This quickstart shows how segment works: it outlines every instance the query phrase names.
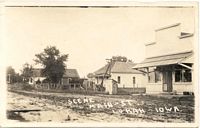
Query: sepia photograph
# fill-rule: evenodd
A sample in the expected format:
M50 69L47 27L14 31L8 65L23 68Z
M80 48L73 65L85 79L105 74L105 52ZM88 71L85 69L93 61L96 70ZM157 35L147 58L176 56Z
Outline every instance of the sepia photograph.
M198 2L147 2L144 4L140 3L127 5L114 5L110 4L94 5L89 4L57 6L47 5L5 5L1 10L1 17L3 25L3 40L1 45L5 62L4 66L5 72L5 108L6 122L12 124L28 123L31 127L30 123L46 123L48 127L51 123L65 124L80 124L76 126L84 126L85 123L90 124L102 124L113 123L114 125L127 123L133 127L136 122L138 126L151 127L148 123L155 127L160 125L175 127L180 126L186 126L197 127L198 119L198 65Z

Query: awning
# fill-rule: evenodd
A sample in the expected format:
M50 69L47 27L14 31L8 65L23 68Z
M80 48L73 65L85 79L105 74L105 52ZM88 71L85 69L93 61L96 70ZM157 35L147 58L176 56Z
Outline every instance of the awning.
M163 66L167 65L178 64L182 63L182 61L186 61L184 60L188 59L193 56L193 52L191 51L189 52L188 52L173 54L167 55L154 57L148 58L147 58L142 62L133 67L135 69L149 67ZM193 63L192 60L191 63Z

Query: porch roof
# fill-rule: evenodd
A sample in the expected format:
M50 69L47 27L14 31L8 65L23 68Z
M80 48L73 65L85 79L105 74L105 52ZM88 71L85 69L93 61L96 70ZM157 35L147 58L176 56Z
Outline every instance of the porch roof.
M174 54L159 56L147 58L145 60L133 67L135 69L139 68L152 67L161 66L174 64L178 64L182 62L183 61L184 61L189 58L193 55L193 52L191 51L187 52L186 52Z

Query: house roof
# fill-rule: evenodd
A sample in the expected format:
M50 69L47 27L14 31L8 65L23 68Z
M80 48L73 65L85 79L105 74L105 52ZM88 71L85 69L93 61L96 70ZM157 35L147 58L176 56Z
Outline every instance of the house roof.
M66 71L64 75L62 76L65 77L76 78L80 78L78 73L76 69L66 69Z
M73 78L76 77L74 78L79 78L79 75L76 69L66 69L65 74L64 73L63 77L68 77ZM42 69L40 68L34 68L32 69L33 73L33 77L42 77Z
M191 51L187 52L186 52L174 54L159 56L147 58L145 60L133 67L134 69L148 67L162 66L167 65L176 64L180 63L184 60L188 58L193 55L193 52Z
M33 77L42 77L42 69L40 68L34 68L32 69Z
M110 67L109 67L107 75L110 73L127 73L136 74L140 74L141 72L131 68L135 65L137 64L130 62L122 62L114 61L116 62L111 62L110 65ZM104 75L109 65L109 64L107 64L98 70L93 73L96 75Z

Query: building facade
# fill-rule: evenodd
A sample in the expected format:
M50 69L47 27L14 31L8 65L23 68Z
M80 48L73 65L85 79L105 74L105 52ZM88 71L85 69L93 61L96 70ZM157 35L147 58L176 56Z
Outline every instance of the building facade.
M76 69L66 69L64 74L62 78L61 79L60 84L63 85L69 86L69 88L74 88L77 84L74 83L78 83L80 78L78 73ZM42 84L46 78L46 76L45 78L42 74L42 69L40 68L33 68L32 70L33 74L31 78L29 80L29 84L33 85L38 84Z
M145 44L146 50L146 59L140 63L133 67L133 68L138 70L143 71L146 73L146 78L148 82L146 86L146 92L149 93L163 93L161 92L175 93L194 92L193 75L193 66L194 62L193 51L193 41L194 41L192 33L181 32L181 25L182 24L179 23L160 28L155 30L155 39L156 41L151 43Z
M32 77L29 78L29 82L27 82L31 85L36 84L38 84L43 83L41 82L47 78L43 76L42 73L42 69L40 68L33 68L32 71Z
M116 85L117 83L117 88L126 88L128 89L141 88L145 87L146 83L145 76L145 74L132 68L135 64L131 62L123 62L117 61L113 61L107 64L106 65L95 72L94 71L95 77L95 84L99 85L102 84L108 92L110 87L111 89L111 85L114 84Z
M64 74L62 79L61 80L61 85L66 86L66 88L71 89L71 88L76 89L74 88L80 87L80 77L77 70L75 69L66 69L66 70Z

